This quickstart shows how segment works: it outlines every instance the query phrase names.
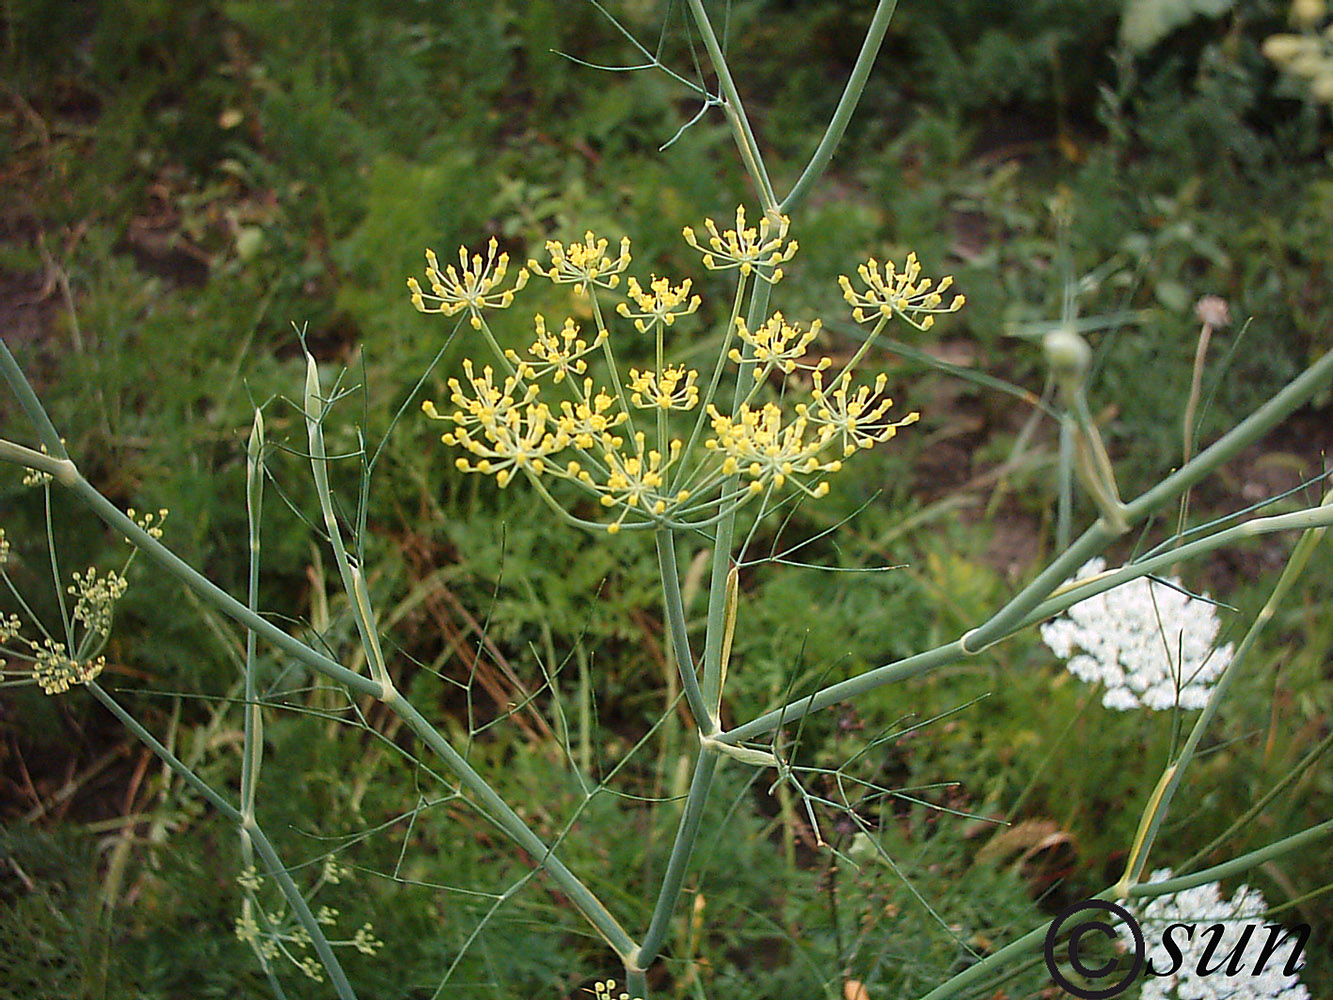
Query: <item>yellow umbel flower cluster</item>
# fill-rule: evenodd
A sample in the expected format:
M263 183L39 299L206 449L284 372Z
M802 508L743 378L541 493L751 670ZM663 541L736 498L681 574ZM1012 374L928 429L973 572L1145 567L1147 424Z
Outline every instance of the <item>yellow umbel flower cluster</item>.
M856 270L867 289L864 293L855 291L848 276L839 277L845 300L853 307L853 316L857 322L864 323L898 316L921 331L927 330L934 324L934 314L955 312L965 304L965 297L957 294L946 306L942 294L952 286L952 276L946 276L935 286L932 279L920 277L921 267L914 252L910 253L902 271L896 271L892 262L887 263L882 274L878 261L872 258Z
M514 294L525 286L529 276L527 269L519 268L514 287L505 291L496 290L505 278L508 265L508 253L498 253L497 240L493 236L489 242L487 256L484 260L478 253L469 260L466 248L459 248L459 270L451 264L442 272L434 251L426 250L428 266L426 273L433 294L426 295L415 278L408 279L413 304L420 312L453 315L467 309L473 328L481 329L481 311L490 308L506 308L512 303Z
M720 233L712 219L705 219L705 226L710 234L708 250L699 245L693 229L688 227L682 231L688 244L702 253L704 266L711 270L738 269L742 276L754 275L771 284L776 284L784 276L780 265L791 260L799 248L797 242L784 240L790 224L787 216L777 216L775 221L765 214L757 228L747 228L743 205L737 209L735 229Z
M600 298L617 291L631 259L629 238L621 238L619 255L609 256L610 241L586 232L583 243L548 242L549 267L531 260L508 291L497 291L508 259L494 245L487 259L458 254L462 270L440 270L429 250L427 275L435 294L428 299L410 279L413 302L419 310L450 315L466 310L493 350L500 370L463 361L464 377L448 379L450 409L423 402L425 415L450 425L441 440L467 453L454 461L460 471L494 476L502 489L521 473L567 521L613 533L625 528L698 528L714 523L759 495L766 506L774 493L791 489L817 499L829 492L828 478L854 453L889 440L919 415L890 419L885 374L866 384L854 384L854 369L884 326L895 317L926 330L936 314L960 309L963 296L943 301L952 279L926 279L914 254L899 272L872 259L857 269L867 290L857 293L846 277L839 279L857 322L874 322L865 344L837 374L825 377L833 361L809 353L823 331L819 319L803 327L777 312L752 328L739 314L755 280L775 284L797 250L785 217L765 216L756 227L747 227L743 208L737 209L736 228L723 231L709 218L707 248L687 228L683 234L708 269L737 271L735 298L711 379L666 358L666 332L701 306L689 280L626 278L623 298L610 310ZM531 272L588 297L594 328L586 334L572 318L554 331L540 314L534 318L535 339L524 352L500 349L483 313L509 307ZM654 348L655 365L621 372L605 317L615 314L631 322L634 332ZM616 516L608 523L570 513L547 487L559 480ZM738 368L725 404L720 404L722 376L728 360ZM600 354L605 371L588 373Z

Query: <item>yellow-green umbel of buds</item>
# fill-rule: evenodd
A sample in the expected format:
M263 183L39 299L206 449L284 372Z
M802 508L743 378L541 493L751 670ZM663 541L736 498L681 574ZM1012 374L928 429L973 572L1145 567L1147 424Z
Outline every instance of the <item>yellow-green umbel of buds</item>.
M627 295L638 305L638 311L632 310L628 304L623 302L617 305L617 312L623 317L632 319L637 330L642 333L647 331L651 325L658 323L670 327L678 316L691 314L697 310L701 301L699 295L689 296L693 281L686 279L678 286L672 287L667 279L654 276L650 279L650 288L645 292L635 277L628 280Z
M858 323L875 322L898 316L920 331L928 330L933 324L935 315L955 312L965 304L965 296L956 294L946 305L943 294L952 286L953 276L945 276L936 284L933 279L920 277L922 268L915 253L910 252L901 271L897 270L892 262L886 262L882 271L879 263L874 257L858 267L857 272L867 291L857 293L847 275L839 276L839 282L846 302L853 307L853 317Z
M834 380L830 388L824 389L822 372L815 371L811 407L800 403L796 409L816 426L827 426L835 431L841 443L843 458L850 457L859 449L867 449L894 438L899 428L915 423L920 413L912 412L895 422L883 419L893 405L893 399L883 395L888 377L882 373L878 375L873 386L862 385L850 394L851 372L845 372Z
M601 346L607 337L606 331L599 331L590 344L579 337L580 328L568 317L559 333L548 332L544 317L539 314L535 316L536 341L528 348L528 354L535 358L537 363L521 358L514 350L506 350L505 355L522 377L531 381L552 373L552 382L558 384L569 374L582 375L588 366L584 358Z
M73 685L88 683L101 674L106 664L105 657L99 656L93 659L80 661L70 657L64 644L47 638L42 647L34 649L33 678L45 694L52 695L64 693Z
M770 319L753 331L749 330L742 316L736 318L737 336L752 348L753 378L759 382L774 366L786 374L792 374L798 367L821 371L832 365L830 359L824 357L814 365L802 365L797 363L806 355L809 344L815 340L821 329L821 322L816 319L808 331L802 331L786 322L782 312L775 312ZM742 363L742 355L740 349L732 349L728 355L731 362Z
M592 231L587 231L584 243L575 243L567 246L557 241L547 241L546 246L552 262L549 269L544 269L534 260L528 260L528 269L558 284L573 284L577 292L586 295L591 285L613 290L620 282L619 276L631 262L629 237L621 238L619 255L611 258L607 253L609 242L605 239L596 239Z
M435 253L427 248L425 252L428 264L426 274L433 293L424 293L415 277L407 281L414 307L424 313L438 313L452 316L466 309L469 313L471 325L478 330L482 327L481 312L486 309L502 309L511 306L515 293L525 287L530 272L523 268L518 269L514 286L507 290L497 290L507 274L508 253L498 253L498 241L493 237L489 240L486 258L477 253L469 260L466 247L459 247L459 268L451 264L441 271Z
M634 406L645 409L678 410L687 411L695 408L699 401L699 391L696 385L698 372L681 366L667 366L661 372L630 369L629 385L632 393L631 399Z
M790 220L785 216L763 216L757 228L747 227L744 206L737 207L735 229L719 232L712 218L705 219L705 226L710 234L707 248L700 245L692 228L683 228L683 235L687 243L702 254L704 266L712 270L738 269L744 277L753 274L773 285L781 280L783 273L780 265L791 260L798 249L798 242L785 240Z

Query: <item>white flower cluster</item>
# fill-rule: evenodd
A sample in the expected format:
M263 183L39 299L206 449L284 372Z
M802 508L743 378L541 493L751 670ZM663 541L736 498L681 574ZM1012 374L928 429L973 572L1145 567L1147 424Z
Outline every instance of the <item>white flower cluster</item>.
M1083 680L1105 684L1104 707L1125 711L1143 706L1155 710L1174 708L1199 709L1205 705L1212 685L1231 660L1232 645L1215 646L1220 624L1215 605L1170 586L1141 577L1071 606L1062 616L1040 627L1042 639L1055 655L1068 661L1067 670ZM1105 570L1103 559L1090 560L1076 573L1076 581L1092 577Z
M1153 967L1163 971L1179 965L1174 974L1145 978L1140 1000L1309 1000L1310 994L1297 975L1283 973L1294 945L1283 941L1254 976L1254 968L1271 934L1263 926L1267 903L1260 892L1242 884L1229 901L1223 899L1218 882L1213 882L1179 892L1156 897L1140 908L1138 914L1148 946L1147 958ZM1176 963L1163 944L1163 933L1174 923L1198 926L1191 941L1182 932L1173 937L1183 956ZM1152 873L1150 882L1163 882L1173 877L1170 869L1159 869ZM1237 975L1227 975L1225 967L1237 948ZM1212 949L1204 975L1200 974L1200 959L1211 942ZM1220 924L1223 929L1220 936L1207 933L1211 927ZM1244 937L1246 926L1254 928L1248 940Z

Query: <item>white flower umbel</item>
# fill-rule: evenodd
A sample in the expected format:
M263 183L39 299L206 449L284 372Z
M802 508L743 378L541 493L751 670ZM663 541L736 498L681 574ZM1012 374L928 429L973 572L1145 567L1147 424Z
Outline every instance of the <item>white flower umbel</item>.
M1156 710L1173 708L1200 709L1205 705L1210 689L1232 658L1232 645L1215 646L1220 624L1215 606L1204 599L1194 598L1171 586L1139 578L1071 606L1064 615L1040 627L1043 641L1059 657L1066 660L1069 672L1086 681L1104 683L1103 705L1111 709L1130 710L1141 706ZM1075 575L1079 581L1103 572L1104 560L1090 560Z
M1178 965L1173 974L1145 977L1141 1000L1309 1000L1310 994L1296 974L1283 974L1294 944L1283 940L1255 976L1255 967L1271 935L1263 916L1268 908L1262 893L1242 884L1229 901L1225 900L1216 881L1177 893L1158 896L1137 909L1147 945L1147 957L1153 968L1164 972ZM1192 941L1181 930L1173 935L1180 957L1171 955L1163 943L1163 933L1177 923L1195 927ZM1170 868L1154 871L1149 882L1161 882L1173 877ZM1234 951L1236 955L1236 975L1226 974ZM1209 928L1221 924L1220 937ZM1246 941L1246 926L1254 928ZM1211 955L1204 956L1211 943ZM1200 963L1207 957L1201 973Z

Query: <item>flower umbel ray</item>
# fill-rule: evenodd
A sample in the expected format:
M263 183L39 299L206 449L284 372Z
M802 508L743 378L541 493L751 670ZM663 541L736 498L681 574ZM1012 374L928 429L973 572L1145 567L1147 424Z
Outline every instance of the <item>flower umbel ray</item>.
M459 269L450 263L442 272L433 250L426 249L427 266L426 275L432 290L431 294L424 293L415 277L407 280L413 304L420 312L454 315L465 309L469 311L472 327L479 329L482 324L480 314L485 309L503 309L512 304L514 294L525 286L530 273L522 267L518 270L513 288L502 291L497 290L505 277L508 265L508 253L497 253L498 242L493 236L488 243L487 257L475 254L469 262L466 248L459 248Z
M943 294L953 285L952 276L945 276L936 285L933 279L920 277L921 267L915 253L909 253L902 271L897 271L892 262L887 262L882 272L878 261L872 258L858 267L857 272L867 291L857 293L847 275L838 277L845 299L852 307L855 320L861 323L888 319L897 315L922 332L934 324L934 315L955 312L965 304L965 296L957 294L945 305Z

